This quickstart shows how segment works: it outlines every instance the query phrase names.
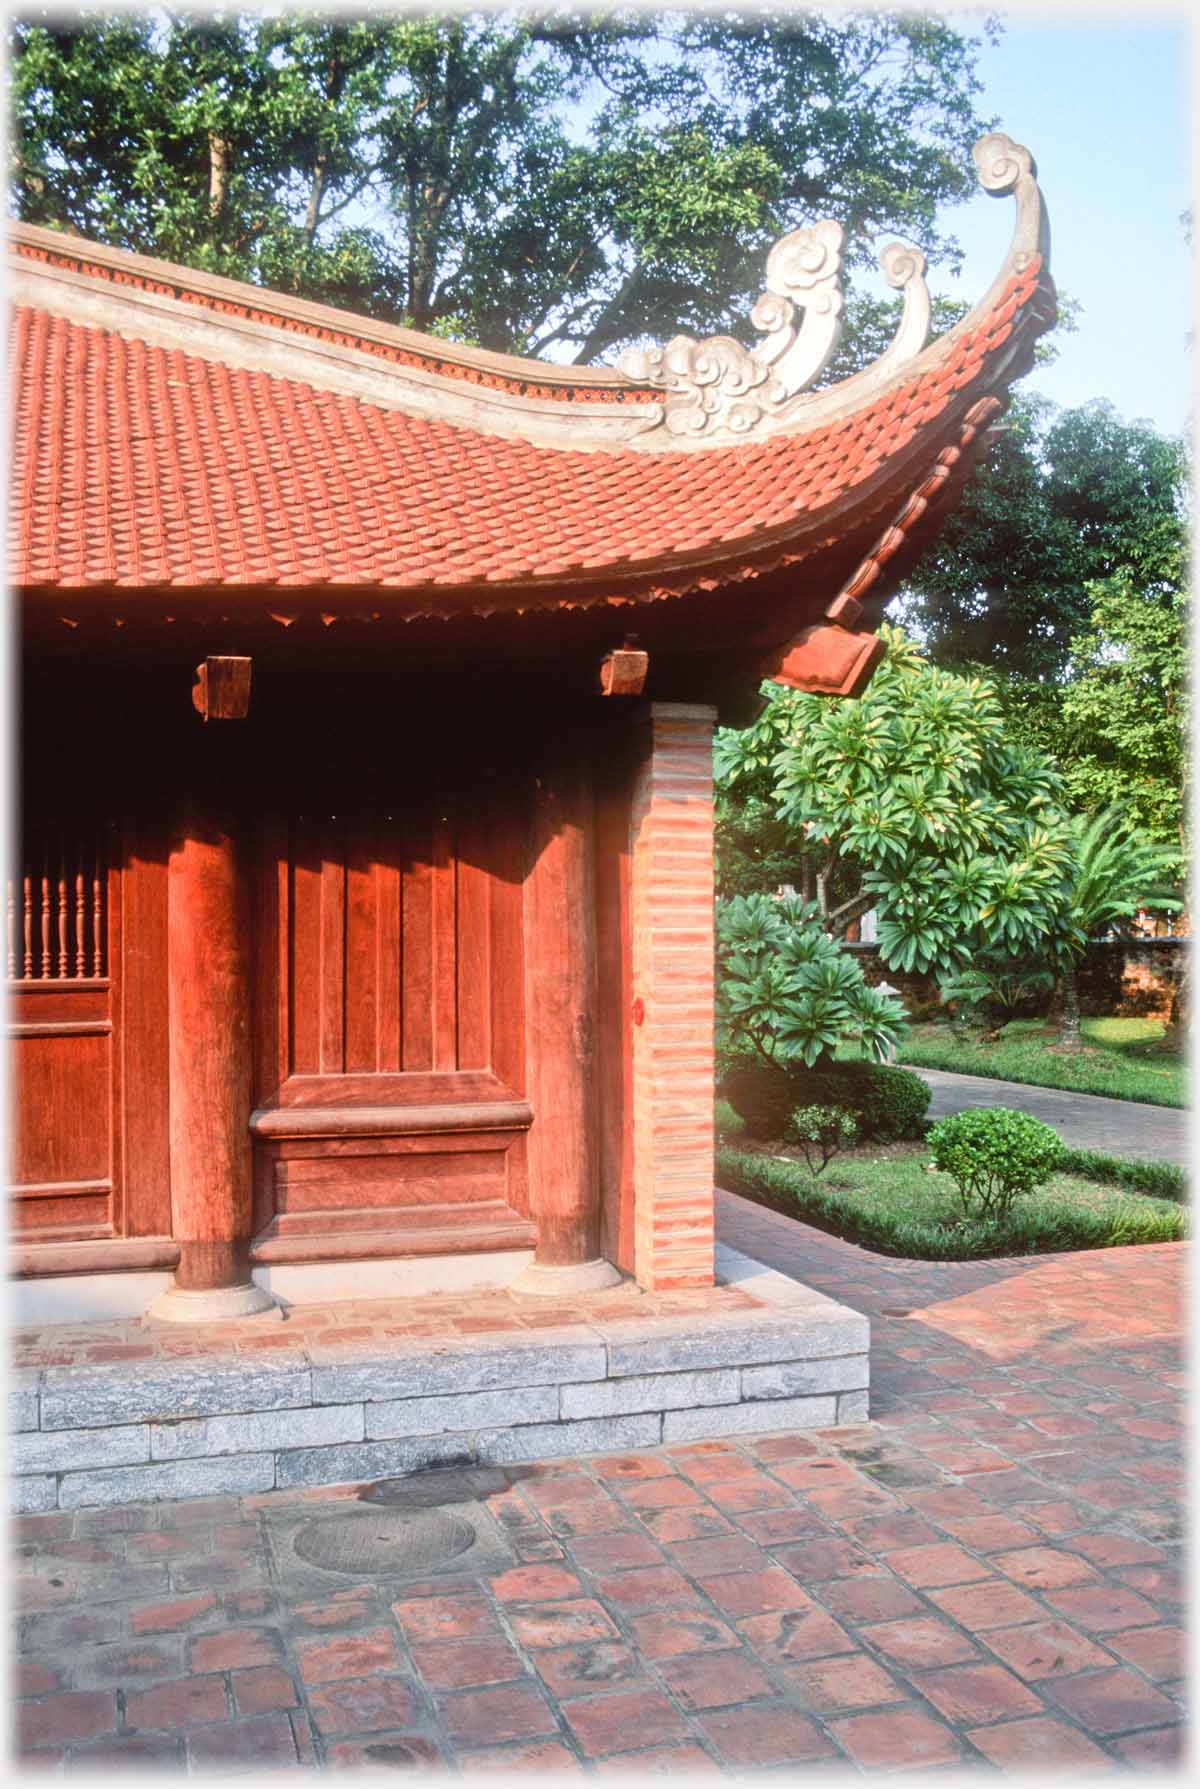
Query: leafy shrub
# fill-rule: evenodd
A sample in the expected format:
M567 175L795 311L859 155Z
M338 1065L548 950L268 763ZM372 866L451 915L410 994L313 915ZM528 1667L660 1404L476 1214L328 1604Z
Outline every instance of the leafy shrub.
M810 1105L794 1109L785 1128L785 1138L801 1148L810 1171L815 1176L823 1172L834 1156L858 1140L860 1124L854 1115L840 1107Z
M819 908L790 895L778 899L754 893L718 903L716 921L719 967L717 1006L721 1048L783 1067L791 1064L811 1066L843 1044L856 1043L873 1057L882 1059L898 1042L906 1017L905 1008L893 998L867 986L860 965L823 930Z
M929 1131L928 1142L934 1164L954 1179L966 1218L1003 1225L1008 1219L1015 1199L1044 1184L1060 1167L1065 1150L1053 1129L1029 1115L1001 1107L964 1111L940 1120Z
M781 1136L789 1114L798 1102L799 1094L794 1077L785 1067L760 1059L742 1057L721 1077L720 1093L744 1124L747 1134L759 1140Z
M813 1103L841 1106L858 1114L864 1135L882 1142L920 1138L923 1134L923 1121L932 1092L921 1076L901 1067L850 1060L797 1078L796 1086L802 1098Z
M1013 1018L1043 1012L1054 986L1054 974L1038 960L994 954L980 953L969 967L954 968L938 982L942 1001L953 1006L951 1024L955 1029L969 1034L990 1030L998 1032Z

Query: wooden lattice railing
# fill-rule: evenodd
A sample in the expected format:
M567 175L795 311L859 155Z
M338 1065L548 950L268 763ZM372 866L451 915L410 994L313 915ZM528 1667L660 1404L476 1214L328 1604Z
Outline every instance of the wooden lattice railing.
M104 831L94 827L64 826L29 829L20 843L20 874L7 879L7 975L13 982L77 981L104 978L108 973L107 924L108 842Z

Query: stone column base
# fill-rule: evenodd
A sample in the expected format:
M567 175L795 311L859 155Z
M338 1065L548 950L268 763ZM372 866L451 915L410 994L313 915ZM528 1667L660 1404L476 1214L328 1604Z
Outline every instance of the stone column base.
M251 1283L238 1286L192 1290L171 1287L154 1299L143 1316L143 1323L164 1322L186 1324L203 1324L258 1315L269 1321L283 1319L283 1311L271 1294Z
M589 1262L559 1265L541 1265L531 1261L509 1284L509 1290L516 1293L555 1297L602 1290L619 1284L623 1278L618 1269L606 1260L599 1258Z

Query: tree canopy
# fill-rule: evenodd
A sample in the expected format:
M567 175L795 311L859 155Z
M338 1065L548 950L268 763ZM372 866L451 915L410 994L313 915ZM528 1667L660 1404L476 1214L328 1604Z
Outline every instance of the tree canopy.
M1167 604L1182 591L1185 576L1187 460L1182 443L1141 422L1125 423L1106 400L1063 411L1038 398L1022 394L1012 404L1005 431L934 544L916 567L905 588L902 614L920 633L937 663L978 666L1026 679L1061 680L1071 673L1073 642L1092 632L1093 585L1114 579L1140 602Z
M1187 595L1183 587L1144 591L1124 572L1087 588L1091 607L1087 625L1071 645L1075 674L1055 704L1045 706L1040 732L1061 765L1070 800L1087 813L1118 805L1141 837L1169 846L1174 876L1184 873L1188 710L1187 690Z
M881 957L889 967L945 971L985 950L1016 956L1040 947L1053 937L1066 901L1073 861L1060 780L1052 764L1032 746L1015 738L991 682L933 666L900 629L884 626L887 655L860 699L829 699L764 685L765 710L751 728L720 731L715 752L720 888L732 896L791 884L816 905L826 930L840 938L858 915L875 906Z
M900 231L953 267L958 247L935 223L938 208L974 190L969 145L992 122L977 113L976 40L935 17L884 12L585 12L549 7L529 11L345 16L163 13L24 17L11 25L11 201L19 218L501 349L591 361L637 339L726 330L744 335L768 244L783 231L827 213L847 227L849 270L871 258L870 234Z

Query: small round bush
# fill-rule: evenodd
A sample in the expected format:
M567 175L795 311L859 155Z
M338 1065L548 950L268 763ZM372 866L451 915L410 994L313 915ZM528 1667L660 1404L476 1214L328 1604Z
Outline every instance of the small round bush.
M835 1154L855 1143L859 1135L859 1123L854 1114L839 1107L811 1105L794 1109L788 1120L785 1131L786 1140L800 1145L810 1170L815 1175L821 1174Z
M1051 1127L1023 1113L1003 1107L964 1111L938 1121L929 1131L928 1142L935 1166L953 1177L967 1217L992 1222L1005 1222L1015 1200L1044 1184L1061 1167L1066 1150Z

